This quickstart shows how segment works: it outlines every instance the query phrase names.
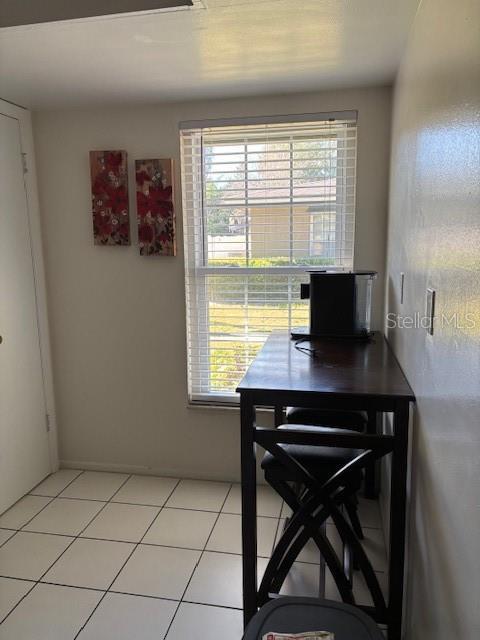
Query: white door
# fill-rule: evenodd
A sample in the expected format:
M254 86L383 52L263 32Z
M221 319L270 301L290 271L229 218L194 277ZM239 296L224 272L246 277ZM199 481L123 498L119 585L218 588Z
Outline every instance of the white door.
M46 428L46 414L37 318L34 273L26 193L24 182L19 123L17 119L0 113L0 358L0 514L4 511L45 477L50 471L49 446Z

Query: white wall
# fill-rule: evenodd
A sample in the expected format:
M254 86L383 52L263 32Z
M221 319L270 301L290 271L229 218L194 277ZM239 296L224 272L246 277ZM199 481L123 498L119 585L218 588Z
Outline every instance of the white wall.
M388 310L405 316L424 311L426 286L437 289L437 323L432 337L422 329L392 330L389 336L418 400L413 430L413 473L410 548L408 638L426 640L475 640L480 637L480 261L480 166L479 151L480 77L478 72L480 8L479 0L422 0L395 89L393 125L390 212L388 240ZM477 325L470 329L441 325L441 314L457 313L460 323L472 312ZM399 272L406 272L404 305L399 302Z
M189 409L186 402L186 362L181 200L179 177L178 124L180 120L357 109L359 113L356 266L384 271L391 96L389 87L359 90L126 108L114 107L93 110L37 112L34 119L49 296L61 458L64 463L107 466L197 477L239 478L239 415L237 410ZM90 149L127 149L131 168L134 157L174 157L177 168L176 192L179 250L177 258L147 258L138 256L138 247L93 247L88 155ZM377 284L374 322L381 327L383 278ZM133 181L130 185L132 228L135 216Z

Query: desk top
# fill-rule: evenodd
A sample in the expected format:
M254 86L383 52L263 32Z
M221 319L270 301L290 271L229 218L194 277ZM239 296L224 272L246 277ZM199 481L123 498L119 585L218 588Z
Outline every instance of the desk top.
M270 391L283 391L332 395L345 398L363 396L380 397L402 400L415 400L414 394L397 361L382 334L377 331L369 341L317 339L311 342L302 342L299 347L315 348L316 352L315 358L297 349L289 334L282 332L273 332L250 366L237 388L237 392Z

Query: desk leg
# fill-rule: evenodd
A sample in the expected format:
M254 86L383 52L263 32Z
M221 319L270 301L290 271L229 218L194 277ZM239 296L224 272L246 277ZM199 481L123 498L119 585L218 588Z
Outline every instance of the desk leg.
M408 448L409 402L402 402L397 408L393 415L394 438L394 446L392 454L391 475L390 533L389 591L388 620L388 640L400 640L402 631L403 596L404 586L404 573L406 526L406 488Z
M241 464L242 486L242 529L243 591L244 625L246 626L257 610L257 542L256 519L256 447L254 439L255 421L255 409L250 400L241 397Z
M274 410L274 417L275 427L277 427L284 423L284 407L281 405L275 405Z
M379 489L380 461L376 461L367 466L365 470L365 479L364 496L368 499L378 499ZM374 435L379 433L379 420L382 414L380 414L373 410L369 410L368 413L368 419L366 433Z

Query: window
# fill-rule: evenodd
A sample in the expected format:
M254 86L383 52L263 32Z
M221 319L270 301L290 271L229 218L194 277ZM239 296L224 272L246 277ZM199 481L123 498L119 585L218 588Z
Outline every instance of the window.
M356 146L356 123L354 113L295 119L291 122L262 121L251 124L248 120L238 125L184 123L181 128L182 180L186 273L189 400L193 402L236 402L235 389L243 374L271 331L308 325L308 302L300 300L300 283L308 281L307 268L352 269L353 259Z
M322 210L317 207L311 207L311 213L310 248L310 255L314 256L319 255L329 260L335 258L335 250L337 218L335 211L327 210Z

